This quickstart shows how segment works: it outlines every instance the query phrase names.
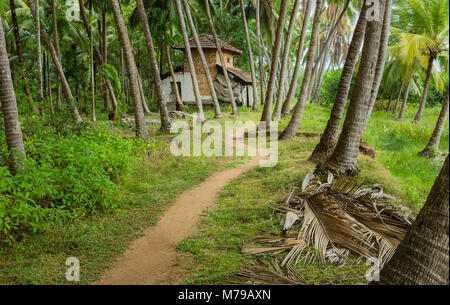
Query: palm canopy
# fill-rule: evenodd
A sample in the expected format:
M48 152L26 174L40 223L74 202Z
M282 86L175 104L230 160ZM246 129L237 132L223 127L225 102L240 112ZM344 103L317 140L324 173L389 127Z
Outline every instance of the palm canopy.
M449 0L431 0L427 1L411 0L406 0L398 3L394 9L392 32L398 40L398 44L394 46L390 47L390 54L395 55L407 66L412 65L416 59L420 59L425 70L428 68L429 59L438 59L439 65L442 70L448 71L448 61L449 43L448 39L449 31Z

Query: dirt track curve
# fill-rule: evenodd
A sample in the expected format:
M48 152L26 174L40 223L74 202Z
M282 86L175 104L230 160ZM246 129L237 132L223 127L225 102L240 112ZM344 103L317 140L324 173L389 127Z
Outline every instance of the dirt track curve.
M227 169L213 175L199 185L182 193L171 207L164 213L156 224L145 231L145 235L132 242L130 246L101 277L95 284L106 285L140 285L167 284L170 276L175 267L176 261L176 252L175 243L194 233L203 211L214 206L222 189L233 180L250 169L258 165L262 158L259 154L247 163L234 168ZM236 138L243 135L244 129L236 130ZM233 136L225 141L234 141L233 145L237 146Z

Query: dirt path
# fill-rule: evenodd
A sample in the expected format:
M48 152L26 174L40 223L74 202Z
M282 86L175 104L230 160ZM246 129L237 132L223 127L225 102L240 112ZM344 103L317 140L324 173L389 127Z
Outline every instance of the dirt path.
M100 281L94 284L108 285L113 284L141 285L166 284L172 271L176 270L176 254L175 243L194 233L203 211L214 205L222 189L234 179L257 165L262 158L258 155L249 162L238 167L227 169L213 175L201 184L189 190L185 191L163 215L155 225L147 229L144 236L134 241L121 257L117 259L112 268L103 274ZM236 130L237 137L241 137L244 130ZM225 140L235 142L233 137Z

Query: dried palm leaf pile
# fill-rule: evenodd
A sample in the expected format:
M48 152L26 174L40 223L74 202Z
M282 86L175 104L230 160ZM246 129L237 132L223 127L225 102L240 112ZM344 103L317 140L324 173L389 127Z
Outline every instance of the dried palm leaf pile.
M327 181L323 184L310 173L305 178L301 187L294 189L289 195L285 202L271 206L276 210L284 215L282 221L284 236L256 236L250 241L259 246L249 246L243 247L242 252L256 255L265 254L278 254L284 252L289 252L279 266L286 268L303 260L308 263L318 259L321 264L344 264L352 252L363 258L377 259L381 267L390 259L415 217L412 211L408 207L401 205L395 197L384 193L382 187L378 185L370 187L355 187L348 177L342 176L336 179L329 172ZM298 232L288 233L295 228L299 228Z

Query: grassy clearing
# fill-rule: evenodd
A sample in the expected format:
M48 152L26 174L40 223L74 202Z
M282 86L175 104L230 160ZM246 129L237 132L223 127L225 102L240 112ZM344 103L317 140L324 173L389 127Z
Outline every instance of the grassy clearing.
M66 268L65 261L70 255L79 258L81 263L81 284L88 284L98 279L101 274L126 247L130 242L143 234L143 229L152 225L181 192L201 182L214 172L246 162L247 157L224 160L223 158L188 157L176 158L171 155L167 144L172 137L157 135L156 125L151 131L157 140L157 150L145 158L132 174L122 178L120 185L120 194L117 199L121 202L121 210L115 214L100 214L56 228L51 232L29 237L6 249L0 249L0 284L67 284L64 276ZM254 257L242 255L239 249L251 235L280 231L280 218L267 207L267 203L283 200L293 185L298 184L314 165L306 160L317 142L317 138L297 137L286 143L280 143L279 164L273 168L255 168L226 187L222 193L218 204L202 221L199 233L184 240L178 244L180 272L179 277L192 284L211 284L224 283L230 274L246 263L254 260ZM409 109L404 123L393 122L394 116L383 112L374 112L363 140L377 148L377 162L363 156L358 160L362 170L357 183L382 183L386 191L418 206L422 204L440 167L439 161L424 159L415 156L425 145L436 121L439 109L426 109L423 126L413 128L408 126L416 109ZM324 268L315 264L307 266L298 266L309 283L320 284L333 282L346 284L365 283L364 279L358 278L364 273L365 265L350 264L342 268ZM330 109L308 104L300 131L311 132L321 132L325 128ZM241 108L241 119L258 121L261 114ZM448 153L448 121L439 148ZM288 117L280 123L280 131L288 124ZM213 118L213 111L206 111L207 118ZM223 118L221 123L232 118Z
M255 261L255 256L242 255L241 248L251 236L280 233L280 216L272 211L267 204L283 200L294 186L299 184L307 173L314 169L314 165L307 160L319 138L295 137L292 141L279 143L279 164L273 168L255 168L239 178L225 188L215 208L203 219L198 233L180 242L177 247L179 263L185 271L179 274L187 284L225 284L232 273L246 264ZM415 113L413 108L406 113L405 123L393 121L394 115L375 111L363 140L377 148L377 159L373 160L362 155L358 160L362 172L354 181L358 184L369 184L381 183L384 187L385 192L393 194L417 208L421 206L428 193L441 165L435 160L421 159L415 155L424 147L433 128L439 109L427 109L423 126L410 127L414 132L397 135L398 137L390 136L386 129L396 130L397 125L407 126ZM365 284L366 280L363 276L368 266L352 257L344 267L330 266L324 267L316 263L308 265L300 263L296 266L308 284ZM325 127L329 113L329 109L314 105L309 105L302 123L301 131L310 132L321 132ZM440 149L448 153L448 121ZM245 113L243 119L259 119L259 114ZM273 256L260 256L264 259L282 259L286 253ZM288 123L286 118L280 125L280 130ZM402 145L394 146L399 138L403 139ZM391 155L396 156L393 162L389 162ZM408 172L405 164L409 164L412 169ZM420 138L415 137L418 132L423 133ZM397 147L388 151L386 147Z

